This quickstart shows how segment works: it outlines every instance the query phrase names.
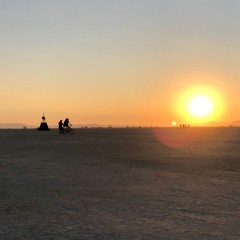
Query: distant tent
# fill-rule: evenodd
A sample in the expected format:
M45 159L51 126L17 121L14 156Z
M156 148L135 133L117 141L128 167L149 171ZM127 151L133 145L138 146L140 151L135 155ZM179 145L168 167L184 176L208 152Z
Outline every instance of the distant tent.
M46 119L43 113L42 121L39 128L37 128L39 132L40 131L49 131L50 130L47 124Z

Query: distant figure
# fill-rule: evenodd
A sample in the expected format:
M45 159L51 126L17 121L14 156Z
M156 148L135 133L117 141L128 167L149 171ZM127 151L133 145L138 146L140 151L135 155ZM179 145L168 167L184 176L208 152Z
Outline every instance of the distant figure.
M69 128L71 125L71 123L70 123L68 118L66 118L63 125L64 127Z
M63 133L63 123L61 119L58 124L59 128L59 132L62 133Z
M45 122L45 117L43 112L42 121L43 122Z
M68 118L66 118L63 124L63 131L62 132L65 136L68 132L71 136L72 135L74 134L74 129L71 128L72 124L70 123Z

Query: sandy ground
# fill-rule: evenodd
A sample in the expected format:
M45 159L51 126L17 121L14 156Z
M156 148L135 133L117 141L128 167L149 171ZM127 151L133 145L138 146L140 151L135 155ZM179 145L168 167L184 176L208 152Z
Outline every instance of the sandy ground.
M0 130L0 239L6 240L11 239L55 239L59 240L66 239L178 239L212 239L223 240L240 239L240 187L240 128L218 128L160 129L77 129L74 136L66 135L60 135L55 129L48 132L39 132L35 130Z

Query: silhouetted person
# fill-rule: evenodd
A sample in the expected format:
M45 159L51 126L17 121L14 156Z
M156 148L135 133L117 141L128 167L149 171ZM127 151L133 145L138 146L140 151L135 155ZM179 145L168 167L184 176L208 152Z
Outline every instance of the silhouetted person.
M63 133L63 123L61 119L58 124L60 133Z
M66 118L63 125L64 127L69 128L71 125L71 123L70 123L68 118Z
M43 112L42 121L43 122L45 122L45 117Z

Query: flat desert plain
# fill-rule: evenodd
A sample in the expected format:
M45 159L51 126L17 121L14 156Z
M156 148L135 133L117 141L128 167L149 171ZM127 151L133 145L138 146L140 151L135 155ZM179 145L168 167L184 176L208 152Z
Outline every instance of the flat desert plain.
M60 135L56 129L48 132L39 132L35 130L0 130L0 239L6 240L11 239L27 240L32 239L61 239L125 239L129 240L138 239L175 239L179 240L198 239L211 239L223 240L240 239L240 132L240 128L234 127L228 128L194 128L182 129L178 128L134 129L75 129L75 135Z

